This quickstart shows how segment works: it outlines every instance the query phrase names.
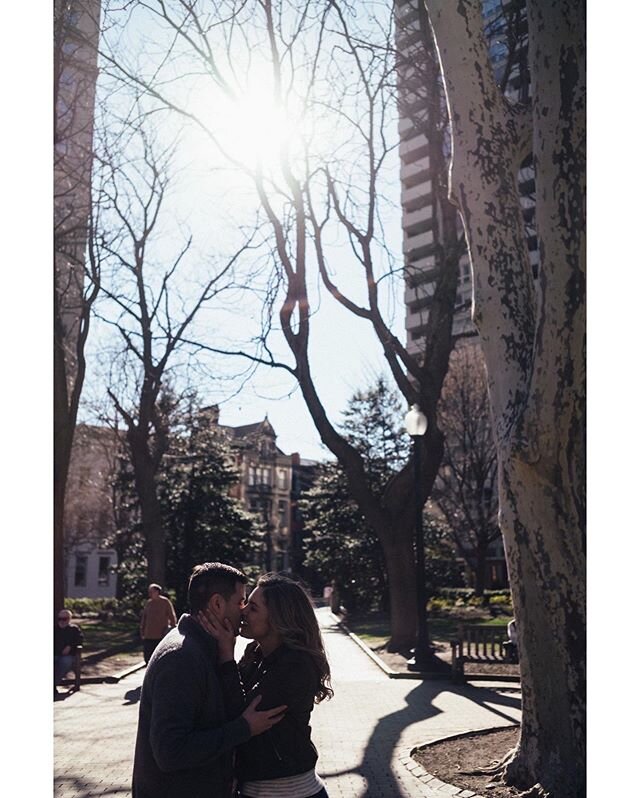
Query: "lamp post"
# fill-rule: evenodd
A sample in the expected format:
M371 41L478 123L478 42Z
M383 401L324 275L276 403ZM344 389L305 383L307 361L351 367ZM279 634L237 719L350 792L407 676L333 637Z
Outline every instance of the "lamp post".
M423 671L431 669L434 657L429 646L426 611L424 540L422 516L423 506L420 495L421 471L419 438L426 433L428 424L426 416L422 413L418 405L413 404L405 416L405 424L406 430L413 440L414 474L415 508L415 536L416 570L417 626L417 640L413 660L408 660L407 667L412 670Z

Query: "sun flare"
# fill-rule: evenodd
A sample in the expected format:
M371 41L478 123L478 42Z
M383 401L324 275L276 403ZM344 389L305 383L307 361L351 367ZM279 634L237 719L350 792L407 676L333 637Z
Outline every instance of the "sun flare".
M212 96L211 86L201 87L191 93L191 111L207 128L218 145L221 152L232 162L252 172L260 171L267 177L276 181L281 177L283 159L296 159L303 150L304 132L304 120L302 111L294 109L294 101L279 100L274 96L273 83L268 72L264 75L257 72L241 87L236 89L233 96L220 92Z
M267 174L281 170L281 159L290 155L295 147L298 134L298 122L286 108L275 100L266 82L261 87L254 83L247 94L230 104L229 112L226 118L226 136L228 144L236 158L252 169L258 168Z

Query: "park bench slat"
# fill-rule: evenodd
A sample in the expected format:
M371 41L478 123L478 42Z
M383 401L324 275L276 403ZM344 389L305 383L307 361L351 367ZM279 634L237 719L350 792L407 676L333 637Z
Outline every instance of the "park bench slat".
M454 680L464 680L464 662L494 662L498 663L507 661L502 643L507 637L506 627L484 626L475 625L471 626L459 625L457 639L451 642L452 654L452 668Z

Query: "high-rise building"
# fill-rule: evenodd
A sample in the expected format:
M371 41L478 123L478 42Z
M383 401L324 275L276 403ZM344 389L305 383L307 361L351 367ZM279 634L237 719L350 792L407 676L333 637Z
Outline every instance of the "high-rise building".
M64 351L67 378L72 384L77 360L77 340L82 313L85 284L85 251L87 246L91 200L91 172L93 156L93 134L100 10L100 0L56 0L54 7L54 239L56 308L61 327L56 333Z
M405 324L408 350L413 354L419 354L438 275L438 251L439 209L434 199L430 152L432 144L429 140L429 109L435 100L425 49L424 11L419 0L395 0L397 63L397 85L399 116L401 201L405 276ZM484 0L483 13L490 50L490 56L498 82L503 83L505 95L512 101L526 101L528 88L526 24L523 0ZM460 257L460 271L453 329L454 335L473 334L474 330L470 314L472 291L469 258L466 250ZM530 161L524 163L520 173L521 200L533 273L537 273L538 256L535 232L531 227L535 211L534 182L533 170ZM462 236L461 221L457 229ZM448 145L445 135L445 151Z
M437 248L440 224L438 203L434 199L430 151L432 145L429 139L429 108L434 99L426 58L423 24L418 0L396 0L397 87L399 115L399 144L404 267L405 265L405 325L408 351L415 356L421 352L424 334L439 272ZM464 254L461 259L457 305L460 309L454 320L454 333L471 332L472 326L469 312L471 289L468 255Z

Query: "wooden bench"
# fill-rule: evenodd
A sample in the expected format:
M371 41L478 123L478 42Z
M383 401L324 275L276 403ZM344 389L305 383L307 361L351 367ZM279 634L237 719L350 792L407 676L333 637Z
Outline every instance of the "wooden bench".
M477 625L469 626L459 625L457 638L451 642L451 659L453 680L457 682L464 682L464 663L509 663L513 661L510 654L505 651L504 644L507 638L507 631L506 626L483 626Z
M74 691L80 691L82 662L82 646L78 645L75 652L74 659L71 669L74 673L74 679L63 678L61 682L62 685L72 685Z

